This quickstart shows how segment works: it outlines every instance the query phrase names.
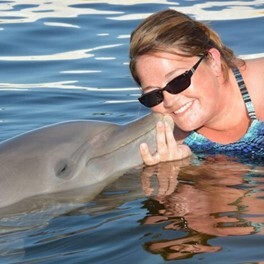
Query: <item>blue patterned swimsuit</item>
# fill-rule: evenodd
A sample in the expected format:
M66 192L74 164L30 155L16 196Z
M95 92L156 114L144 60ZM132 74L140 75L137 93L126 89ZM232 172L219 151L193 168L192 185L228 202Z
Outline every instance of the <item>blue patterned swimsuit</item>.
M234 74L241 92L243 99L245 103L248 114L251 120L251 124L246 134L238 141L233 143L227 144L222 144L214 142L208 139L202 135L194 131L190 133L184 141L192 150L196 154L215 154L223 154L229 156L238 158L241 160L249 160L260 161L263 165L264 159L264 122L257 119L253 105L246 87L241 74L238 69L234 69Z

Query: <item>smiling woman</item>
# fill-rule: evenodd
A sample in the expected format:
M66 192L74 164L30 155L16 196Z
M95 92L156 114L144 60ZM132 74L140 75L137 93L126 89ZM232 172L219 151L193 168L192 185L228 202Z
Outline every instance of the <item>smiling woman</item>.
M264 158L264 113L262 103L264 99L263 89L264 83L264 58L245 60L237 58L231 49L224 44L216 32L206 25L191 18L183 13L173 10L166 10L155 13L143 21L132 33L130 44L130 68L133 78L142 87L142 95L138 100L144 105L152 108L152 111L171 116L177 126L173 134L169 127L159 122L157 126L157 137L158 151L152 156L146 144L141 144L141 154L144 161L148 166L164 161L174 160L179 157L184 158L189 155L188 145L194 153L227 154L233 156L253 159ZM182 155L176 155L179 151Z

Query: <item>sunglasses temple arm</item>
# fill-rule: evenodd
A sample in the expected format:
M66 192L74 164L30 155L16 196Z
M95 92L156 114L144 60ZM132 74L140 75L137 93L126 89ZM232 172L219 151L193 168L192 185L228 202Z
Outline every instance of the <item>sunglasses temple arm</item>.
M203 59L204 59L205 55L203 55L199 60L190 70L192 73L193 74Z

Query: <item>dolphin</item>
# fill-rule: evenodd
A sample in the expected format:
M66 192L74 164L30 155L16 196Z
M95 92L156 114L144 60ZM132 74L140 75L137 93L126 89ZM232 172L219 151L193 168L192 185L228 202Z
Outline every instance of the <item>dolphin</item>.
M54 124L37 129L4 141L0 145L0 208L6 207L36 195L42 195L58 193L95 185L102 182L101 189L113 180L120 176L127 170L143 163L139 151L139 147L140 143L145 142L155 151L156 142L155 131L157 121L167 119L162 114L152 113L130 123L120 125L108 122L83 120L79 121L71 121ZM173 126L170 119L166 120ZM93 188L87 188L88 191Z

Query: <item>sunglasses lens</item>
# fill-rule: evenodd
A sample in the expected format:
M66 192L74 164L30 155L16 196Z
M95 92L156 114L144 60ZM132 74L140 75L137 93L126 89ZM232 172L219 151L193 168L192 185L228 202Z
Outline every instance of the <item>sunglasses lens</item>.
M144 94L139 98L138 99L141 103L147 107L153 107L159 104L163 101L164 97L163 95L163 91L166 91L172 94L176 94L180 93L189 87L191 83L191 78L193 74L199 65L206 55L203 55L195 65L188 71L178 76L169 82L164 88L157 90L152 91L148 93Z
M141 103L147 107L153 107L159 104L163 101L163 96L162 91L157 90L144 94L139 98L138 99L140 102Z
M176 94L180 93L189 87L191 83L191 74L190 76L189 72L185 72L187 73L181 75L177 77L167 84L166 91L167 91L172 94Z

